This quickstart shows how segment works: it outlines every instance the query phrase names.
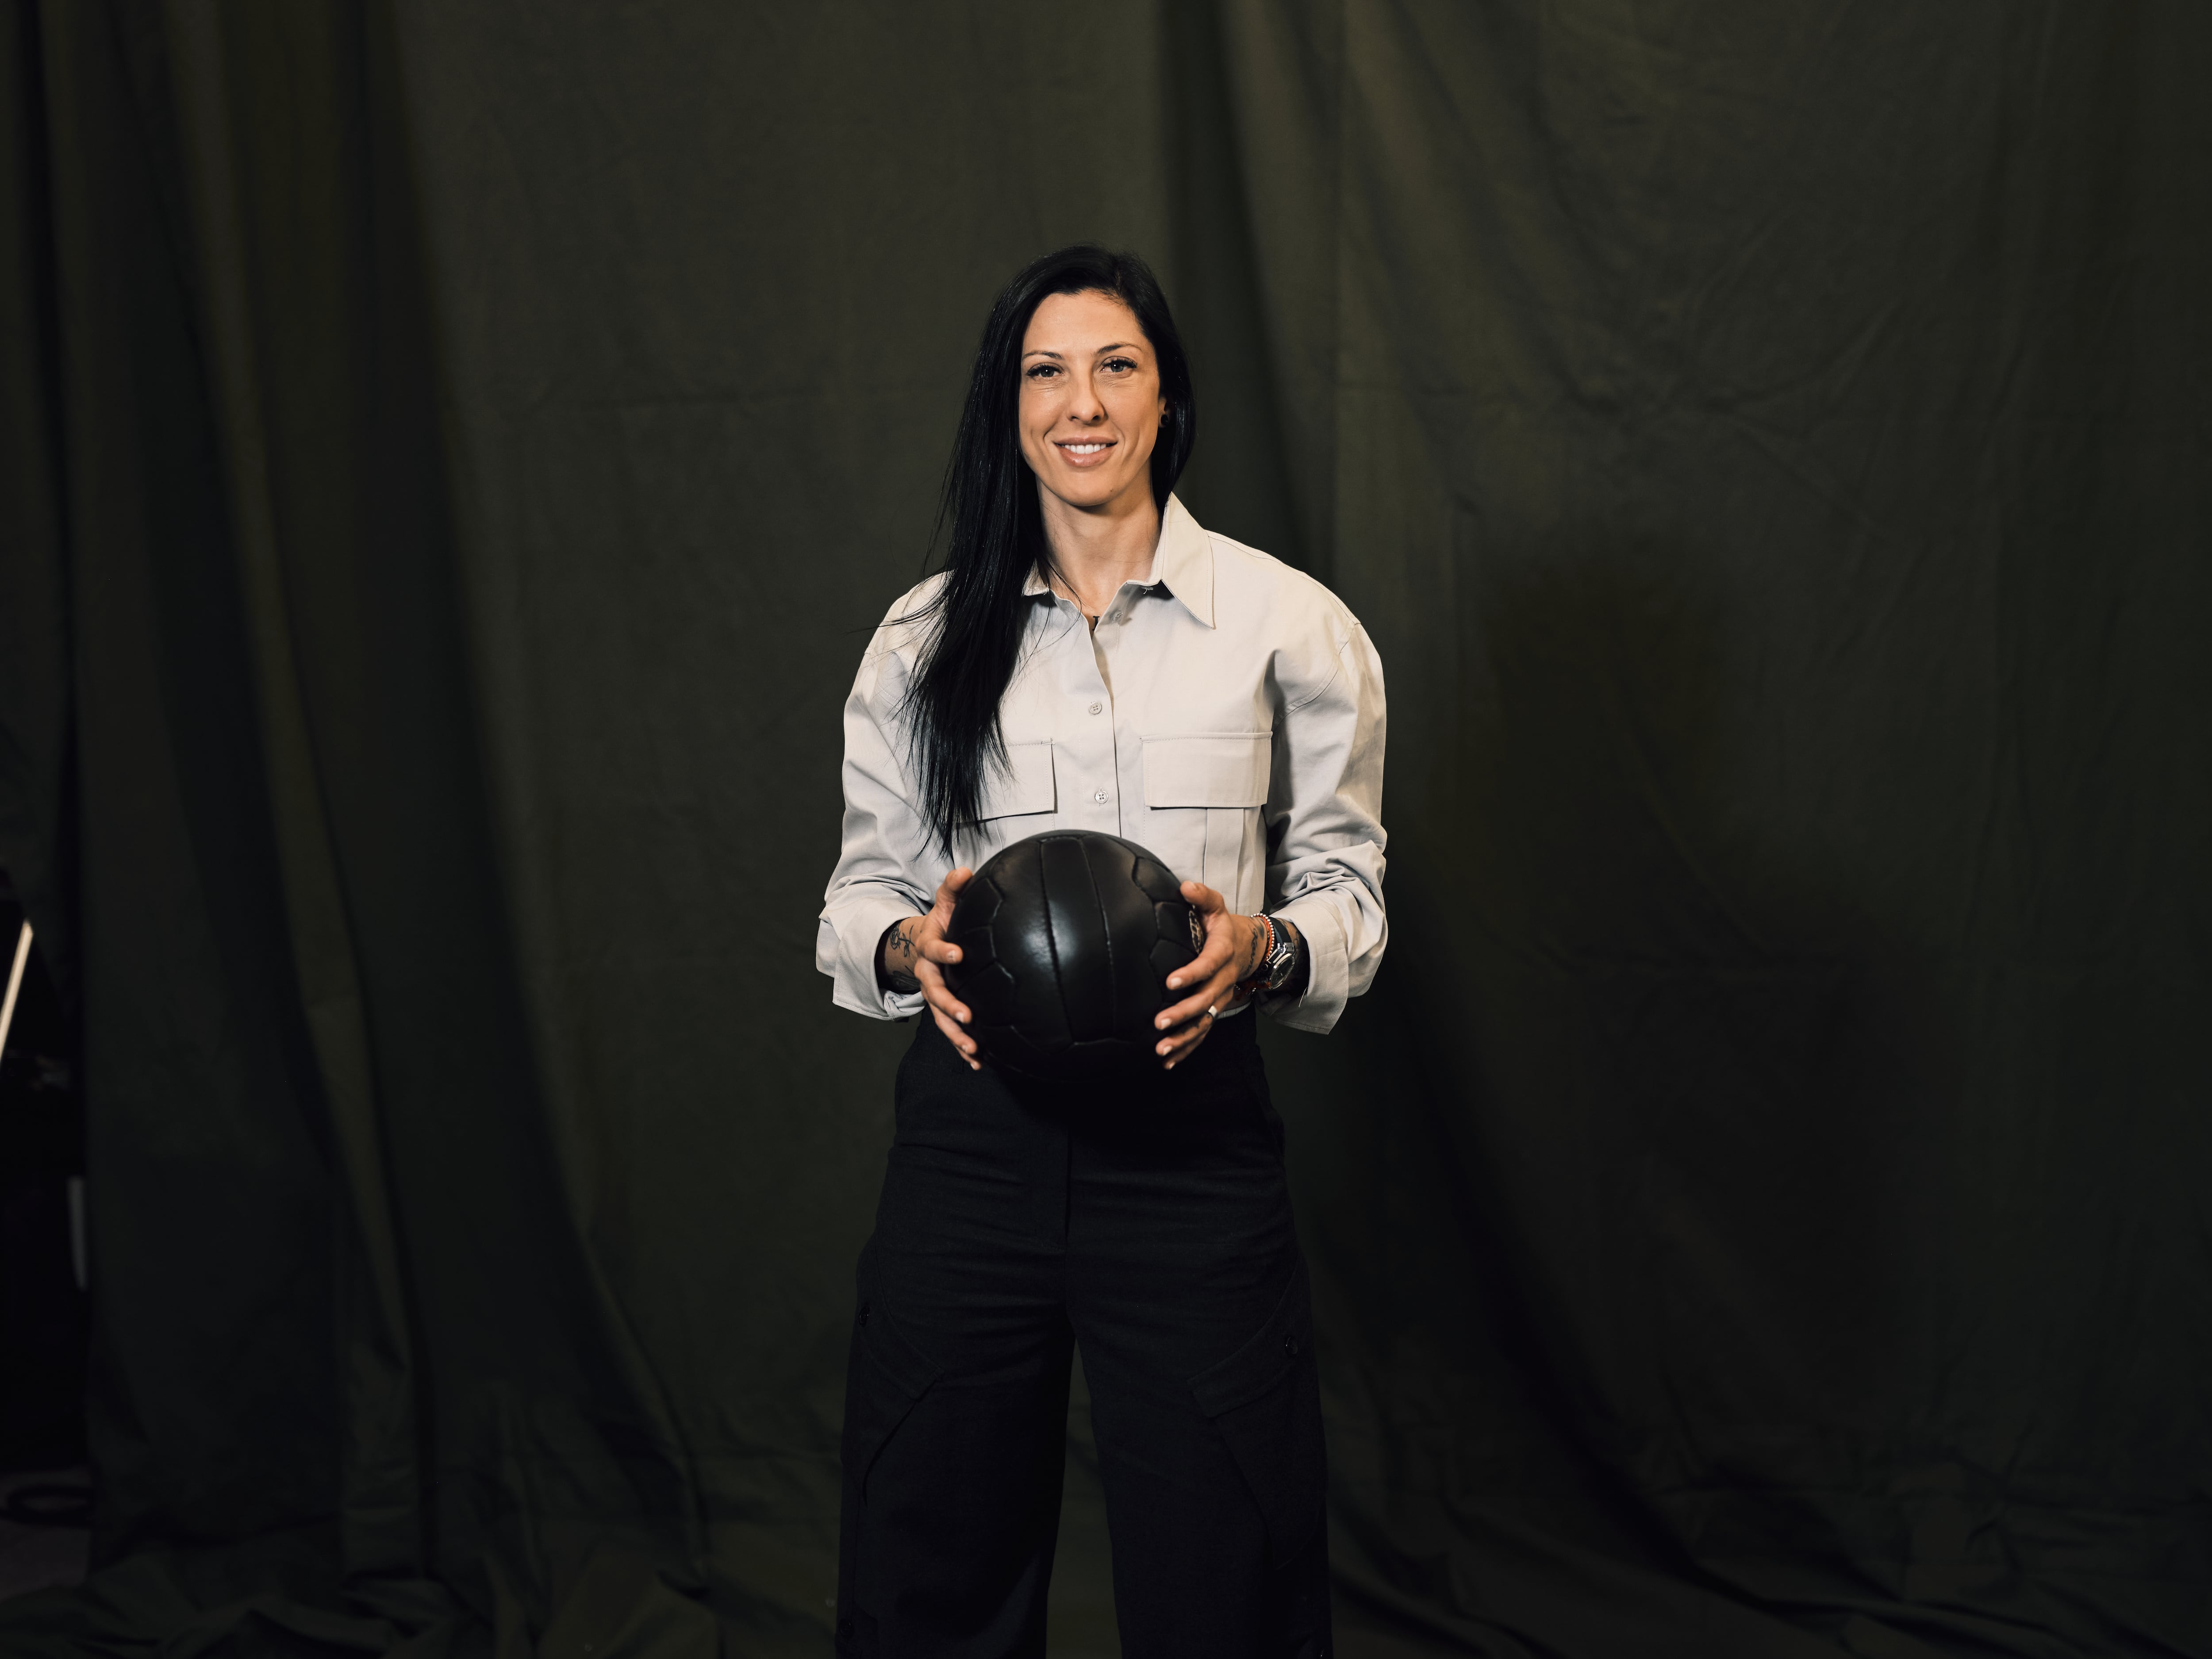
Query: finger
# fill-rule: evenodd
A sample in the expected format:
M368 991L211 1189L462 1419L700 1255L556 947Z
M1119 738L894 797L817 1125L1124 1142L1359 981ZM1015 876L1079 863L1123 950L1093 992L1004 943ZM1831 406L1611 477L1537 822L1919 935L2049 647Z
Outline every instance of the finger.
M963 959L962 949L939 934L927 934L917 943L917 954L920 957L939 963L957 963Z
M1214 1021L1207 1020L1187 1036L1177 1038L1171 1045L1164 1045L1168 1049L1164 1062L1164 1069L1171 1070L1188 1058L1210 1035Z
M1179 888L1185 900L1204 913L1218 913L1226 909L1226 901L1218 890L1196 881L1183 881Z
M1199 956L1168 980L1169 988L1177 990L1202 974L1209 975L1226 969L1236 974L1255 936L1249 919L1219 908L1207 913L1203 945ZM1217 899L1220 896L1194 882L1183 884Z
M1191 996L1164 1010L1155 1018L1156 1028L1164 1031L1175 1030L1199 1018L1211 1007L1218 1012L1229 1007L1235 994L1234 981L1222 975L1209 981Z
M939 1028L973 1069L981 1069L976 1058L977 1046L972 1038L946 1018L943 1012L933 1006L932 1012Z
M1194 1024L1167 1033L1155 1045L1155 1053L1164 1059L1173 1059L1215 1024L1215 1019L1201 1012L1201 1016Z
M1170 975L1166 982L1169 990L1177 990L1224 972L1232 971L1238 954L1239 942L1236 928L1209 928L1203 947L1196 957Z
M926 921L925 930L941 933L950 926L957 896L973 873L963 867L948 872L938 887Z
M1192 961L1170 975L1164 984L1171 991L1179 991L1188 986L1209 981L1232 969L1236 952L1234 941L1226 938L1209 938L1205 948Z
M915 976L921 984L926 1000L933 1009L941 1011L963 1026L972 1022L969 1009L951 994L943 977L942 972L934 963L922 957L915 962Z
M1195 1022L1202 1020L1211 1007L1216 1018L1229 1006L1229 994L1225 991L1211 991L1203 989L1193 997L1163 1011L1155 1019L1156 1030L1166 1033L1178 1033Z
M1209 1006L1225 1010L1238 995L1239 981L1233 964L1223 962L1201 977L1195 963L1187 965L1168 981L1170 991L1184 993L1179 1000L1163 1009L1154 1022L1163 1027L1181 1024Z

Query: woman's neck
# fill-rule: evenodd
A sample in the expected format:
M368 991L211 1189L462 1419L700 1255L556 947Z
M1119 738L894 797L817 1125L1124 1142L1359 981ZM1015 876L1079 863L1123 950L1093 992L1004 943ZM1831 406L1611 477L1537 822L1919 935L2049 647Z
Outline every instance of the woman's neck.
M1160 531L1161 515L1147 485L1094 508L1077 508L1048 491L1040 490L1040 507L1054 576L1088 616L1095 617L1104 611L1125 582L1143 579L1152 570Z

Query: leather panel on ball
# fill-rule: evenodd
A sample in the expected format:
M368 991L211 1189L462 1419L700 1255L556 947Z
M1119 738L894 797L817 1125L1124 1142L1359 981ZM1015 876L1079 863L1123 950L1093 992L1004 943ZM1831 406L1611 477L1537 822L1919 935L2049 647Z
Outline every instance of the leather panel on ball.
M1006 909L994 930L1002 960L1007 960L1017 981L1018 991L1011 1022L1035 1048L1047 1052L1064 1047L1071 1037L1058 979L1056 956L1044 885L1042 837L1032 837L1007 849L1009 867L1000 883L1008 899Z
M1142 1043L1152 1042L1150 1022L1161 1005L1162 980L1153 970L1150 957L1153 902L1139 883L1142 866L1149 861L1133 850L1107 843L1093 849L1104 921L1103 934L1113 1011L1112 1029L1129 1041Z
M1070 1035L1076 1042L1093 1042L1114 1035L1112 989L1108 970L1104 919L1085 841L1073 835L1042 836L1042 881L1057 967L1060 1000Z

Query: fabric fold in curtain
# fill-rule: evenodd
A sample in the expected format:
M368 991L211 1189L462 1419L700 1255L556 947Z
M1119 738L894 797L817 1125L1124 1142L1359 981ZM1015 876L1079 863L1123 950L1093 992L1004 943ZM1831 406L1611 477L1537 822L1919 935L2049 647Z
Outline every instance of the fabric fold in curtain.
M520 1007L472 713L420 245L387 18L360 8L176 6L21 9L15 40L36 53L51 120L52 279L64 297L62 407L83 775L86 972L98 1322L93 1422L101 1496L94 1586L59 1628L91 1642L202 1627L215 1639L384 1651L412 1630L435 1645L463 1628L544 1629L557 1611L548 1574L605 1600L608 1563L667 1555L669 1576L696 1590L702 1553L688 1456L577 1237ZM465 1455L440 1472L435 1392L422 1365L425 1266L476 1299L438 1312L506 1348L507 1363L590 1418L588 1429L471 1376ZM421 1182L431 1261L410 1265L393 1174ZM445 1228L488 1235L489 1277L438 1269L472 1253ZM599 1528L627 1510L653 1538L641 1553ZM589 1462L613 1492L576 1492L567 1471Z
M2212 12L2142 7L1334 3L926 8L8 1L0 252L0 843L83 1012L95 1312L96 1571L86 1587L0 1607L6 1654L696 1656L821 1652L832 1617L837 1425L851 1275L890 1134L890 1073L913 1030L838 1015L809 965L815 905L836 842L836 708L875 617L917 573L976 329L995 285L1031 253L1085 236L1139 249L1159 267L1194 351L1201 435L1184 495L1203 522L1313 571L1367 623L1391 677L1391 960L1329 1039L1267 1032L1323 1348L1341 1648L1348 1655L2212 1655L2205 1103L2212 489L2204 419ZM1056 1648L1111 1653L1092 1449L1078 1415Z

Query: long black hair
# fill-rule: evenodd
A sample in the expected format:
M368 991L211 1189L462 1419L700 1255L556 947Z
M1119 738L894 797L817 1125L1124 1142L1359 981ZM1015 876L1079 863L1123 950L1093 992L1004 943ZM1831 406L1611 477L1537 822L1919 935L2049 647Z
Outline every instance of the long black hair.
M1098 292L1127 305L1153 350L1165 405L1149 465L1153 499L1162 511L1189 456L1196 428L1188 367L1164 296L1151 270L1135 255L1083 243L1041 257L1023 269L996 297L979 343L962 418L943 486L939 525L951 526L944 582L931 600L906 619L929 618L930 625L905 702L919 810L933 841L954 858L956 837L976 826L988 770L1006 764L999 705L1017 667L1029 606L1023 587L1047 552L1035 477L1023 453L1018 418L1022 347L1029 323L1041 301L1054 295Z

